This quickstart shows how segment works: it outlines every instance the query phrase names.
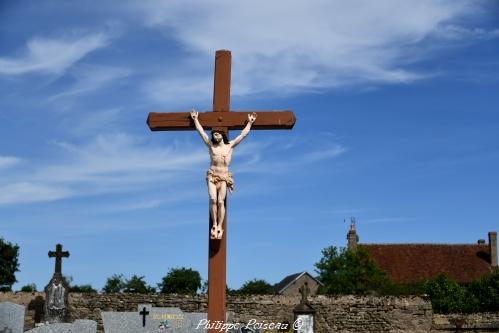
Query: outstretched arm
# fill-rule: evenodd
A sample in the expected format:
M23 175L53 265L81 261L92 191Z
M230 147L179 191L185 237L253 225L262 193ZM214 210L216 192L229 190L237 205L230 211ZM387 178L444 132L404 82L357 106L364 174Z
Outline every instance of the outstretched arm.
M206 145L210 146L210 142L211 143L209 138L205 132L203 128L199 122L198 117L198 113L196 110L192 109L192 110L190 113L191 117L193 120L197 131L205 143Z
M248 114L248 122L245 127L237 137L232 141L231 142L232 147L234 147L238 145L248 134L250 131L252 125L255 121L257 117L257 114L254 112L250 114Z

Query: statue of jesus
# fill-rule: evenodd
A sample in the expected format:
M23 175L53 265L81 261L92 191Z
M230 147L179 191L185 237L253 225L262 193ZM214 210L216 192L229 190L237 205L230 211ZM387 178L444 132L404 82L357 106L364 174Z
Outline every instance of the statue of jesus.
M210 203L210 215L213 223L210 232L210 239L222 239L223 233L222 225L224 220L225 212L225 201L227 189L232 192L234 189L234 183L232 175L228 168L230 164L233 150L248 134L252 125L256 121L257 113L248 114L248 121L246 125L239 135L233 140L229 142L225 132L212 130L212 136L211 141L198 120L198 112L193 109L190 114L194 122L196 129L205 143L208 147L211 161L211 164L206 177Z

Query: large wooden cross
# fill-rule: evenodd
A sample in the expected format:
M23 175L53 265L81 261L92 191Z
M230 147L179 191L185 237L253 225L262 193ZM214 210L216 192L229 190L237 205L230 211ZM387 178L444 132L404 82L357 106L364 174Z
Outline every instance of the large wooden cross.
M61 275L62 273L62 258L66 256L66 258L70 256L70 253L67 251L62 251L62 245L60 244L56 244L56 251L49 251L48 254L49 258L55 257L55 270L54 275Z
M227 50L218 50L215 56L214 92L213 97L213 110L209 112L199 112L199 120L204 129L210 129L225 132L227 135L229 130L241 129L246 125L248 113L257 112L257 118L251 129L263 130L280 129L291 129L295 123L295 115L290 111L230 111L231 52ZM211 217L208 228L209 246L208 293L208 319L212 324L215 320L225 322L226 276L227 212L226 212L222 227L225 232L222 240L210 239L210 231L212 224ZM163 131L196 130L189 112L176 112L174 113L149 113L147 123L151 131ZM216 332L216 330L208 330L209 333ZM227 208L227 198L225 202Z

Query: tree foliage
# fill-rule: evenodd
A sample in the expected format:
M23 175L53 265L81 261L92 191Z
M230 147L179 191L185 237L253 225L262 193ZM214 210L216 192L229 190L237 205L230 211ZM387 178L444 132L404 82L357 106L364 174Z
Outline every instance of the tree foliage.
M36 284L34 283L30 283L32 284L28 284L21 287L20 291L23 292L36 292L37 290Z
M448 277L444 274L439 275L433 279L429 280L425 285L425 289L431 300L434 313L461 313L484 312L494 312L499 311L499 269L495 269L491 274L486 275L479 279L467 285L462 286Z
M157 285L161 293L193 294L195 294L201 287L201 277L198 271L194 270L190 268L180 267L182 268L174 268L170 269L166 276L162 277L162 282Z
M318 278L323 284L319 289L319 293L328 294L354 294L381 293L389 288L391 282L385 273L379 269L375 263L369 256L367 250L361 247L354 251L343 248L338 249L336 246L324 248L322 252L323 257L315 264L316 270L319 275Z
M425 285L425 289L431 300L432 306L435 313L467 313L475 311L478 303L475 297L467 289L451 279L445 274L445 273L441 273L434 278L428 281Z
M86 284L80 285L73 284L73 277L68 275L63 275L63 279L68 287L69 287L69 292L84 293L97 293L97 289L96 291L90 284Z
M236 294L247 295L259 295L274 294L274 288L269 283L262 279L252 279L254 280L247 281L244 283L240 289L236 291Z
M495 312L499 311L499 268L496 268L492 274L487 275L476 281L472 283L469 287L470 292L472 293L477 300L478 304L479 311L484 312Z
M17 282L15 275L15 273L19 271L19 264L18 260L19 252L19 246L6 241L2 238L0 238L0 291L12 291L12 285Z
M106 283L102 290L102 292L107 293L121 293L125 289L126 283L123 274L114 274L106 280Z
M156 292L155 288L148 285L147 284L144 280L145 276L132 275L131 279L126 280L123 290L123 292L128 293L134 293L143 294L154 293Z

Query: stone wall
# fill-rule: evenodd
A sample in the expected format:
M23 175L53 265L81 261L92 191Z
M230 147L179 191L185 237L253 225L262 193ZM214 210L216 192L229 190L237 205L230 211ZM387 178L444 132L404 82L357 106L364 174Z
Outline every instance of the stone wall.
M418 297L408 297L340 296L336 297L316 296L310 298L311 305L316 309L317 333L348 332L385 332L438 333L456 332L456 327L461 326L463 330L473 332L499 332L499 313L479 314L465 316L449 315L433 315L430 302ZM69 297L71 319L91 319L98 322L99 331L102 332L102 324L99 311L135 311L139 303L149 303L158 307L178 307L187 312L207 312L207 300L204 296L114 294L91 294L71 293ZM301 299L297 296L267 296L228 297L227 306L233 322L246 322L252 319L270 322L293 322L293 308ZM9 301L26 306L25 330L34 327L35 316L39 316L37 305L44 293L0 293L0 301Z

